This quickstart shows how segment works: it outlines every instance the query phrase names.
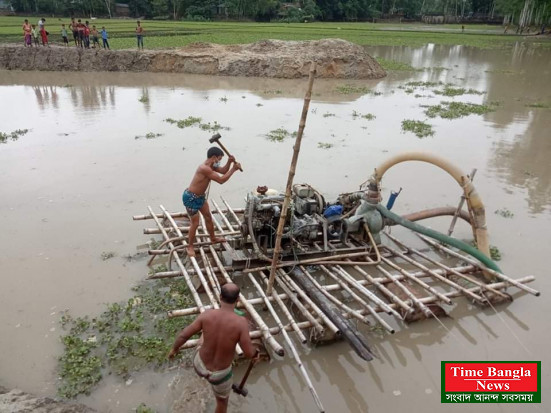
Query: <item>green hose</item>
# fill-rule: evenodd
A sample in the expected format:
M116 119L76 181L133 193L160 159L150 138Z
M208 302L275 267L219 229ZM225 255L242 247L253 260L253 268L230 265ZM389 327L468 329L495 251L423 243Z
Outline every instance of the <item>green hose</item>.
M474 247L466 243L413 222L393 213L380 204L376 204L376 208L383 216L396 223L412 230L418 232L427 236L455 247L472 256L481 262L487 267L502 274L501 269L495 264L496 263L480 251Z

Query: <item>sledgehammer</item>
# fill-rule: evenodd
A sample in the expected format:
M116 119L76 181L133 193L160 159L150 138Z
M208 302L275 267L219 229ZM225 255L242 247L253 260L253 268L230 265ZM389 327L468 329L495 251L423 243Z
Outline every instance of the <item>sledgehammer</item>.
M254 357L250 362L245 374L242 379L239 385L233 384L232 387L233 391L238 394L243 395L241 396L245 397L248 395L248 391L244 386L247 379L252 369L256 363L257 361Z
M212 143L216 142L220 147L226 154L228 157L231 156L229 152L224 145L220 142L221 136L219 133L214 134L209 140L210 143ZM239 170L242 172L243 172L243 170L240 166Z

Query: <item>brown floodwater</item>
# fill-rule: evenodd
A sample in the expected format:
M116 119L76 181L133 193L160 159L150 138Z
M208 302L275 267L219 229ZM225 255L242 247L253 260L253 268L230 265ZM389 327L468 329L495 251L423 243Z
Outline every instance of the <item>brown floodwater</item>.
M107 303L127 300L133 286L147 275L146 259L128 261L122 256L136 253L151 236L142 235L142 228L154 226L149 221L132 222L132 215L147 213L147 205L181 211L181 195L198 163L203 160L211 134L194 127L179 129L163 120L195 116L231 128L222 132L224 142L243 164L244 171L222 186L211 187L211 197L223 196L235 207L242 206L245 193L259 185L284 189L294 141L270 142L264 135L277 128L297 130L306 80L245 79L165 74L0 72L0 133L29 128L27 135L0 145L0 305L0 384L43 395L55 395L57 382L56 363L61 353L59 317L62 310L69 309L73 315L99 314ZM378 358L366 364L344 342L313 349L300 348L302 358L327 412L467 411L518 412L519 405L441 405L440 400L440 361L445 360L542 360L543 404L522 406L525 411L549 411L547 395L551 389L549 346L550 282L547 257L551 251L551 51L517 45L513 50L482 50L458 46L393 47L372 48L371 54L412 64L419 71L393 72L385 79L374 81L316 80L295 181L310 183L332 200L341 192L356 190L380 162L403 151L423 151L444 157L468 172L477 167L475 184L485 203L491 243L501 250L503 272L514 277L536 275L533 287L543 292L540 298L515 292L515 302L482 311L462 298L448 309L450 317L397 326L396 335L368 334ZM76 399L103 412L130 411L142 402L159 411L171 411L194 374L187 369L135 373L128 384L116 377L105 377L91 395ZM292 357L258 365L248 380L248 398L231 397L230 410L245 412L313 412L317 409ZM461 190L446 173L424 163L403 163L391 169L384 177L385 196L392 189L404 188L393 210L401 214L431 207L458 205ZM494 112L452 120L427 118L421 105L435 105L442 101L482 103L499 102ZM408 89L407 81L443 82L485 93L446 97L433 93L435 87ZM400 129L404 119L423 120L433 125L434 136L422 139ZM441 230L448 229L449 219L441 218L424 223ZM471 230L461 222L454 235L468 239ZM505 208L515 215L509 219L493 212ZM117 255L104 262L100 254L112 251ZM378 93L350 93L366 87ZM373 113L373 121L352 115ZM155 139L142 138L147 133L163 134ZM321 143L334 145L328 149L317 147ZM545 104L547 108L528 106L535 103ZM240 365L235 377L240 377L244 369Z

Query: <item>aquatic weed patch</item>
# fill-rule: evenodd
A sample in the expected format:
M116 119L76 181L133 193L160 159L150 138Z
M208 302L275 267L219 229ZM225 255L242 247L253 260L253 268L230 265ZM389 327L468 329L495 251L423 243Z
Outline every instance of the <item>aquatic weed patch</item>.
M391 71L419 71L422 69L417 69L410 65L410 64L393 60L389 60L381 57L376 57L376 59L381 66L386 70Z
M418 81L410 81L405 84L405 86L414 87L419 87L426 88L440 86L444 84L443 82Z
M474 89L457 88L449 86L447 86L442 90L433 90L433 94L434 93L438 95L442 95L451 97L456 96L460 96L466 94L470 94L481 95L485 93L486 92L481 92Z
M360 86L356 86L349 84L345 84L343 85L337 85L335 89L338 93L346 95L351 94L367 94L371 92L371 90L367 87Z
M363 114L355 110L354 109L352 115L353 119L355 119L360 118L365 119L370 121L375 119L377 117L371 113Z
M435 135L431 125L421 121L407 119L402 121L401 126L403 131L413 132L418 138L422 138Z
M473 114L481 115L495 111L495 105L481 105L472 103L454 102L442 102L438 105L430 105L432 106L420 105L426 108L425 113L428 116L432 118L437 117L448 119L454 119L459 118Z
M139 135L135 136L135 140L143 138L148 139L155 139L158 137L163 136L163 134L159 133L149 132L144 135Z
M202 119L203 118L190 116L186 118L181 120L177 120L170 118L165 119L165 122L172 123L170 124L175 124L179 128L184 128L193 126L200 123Z
M185 128L197 126L201 129L207 131L215 132L221 130L230 130L230 128L222 125L215 121L212 123L210 122L202 123L202 118L190 116L181 120L177 120L170 118L165 119L165 121L171 124L175 124L177 127L182 129Z
M273 142L281 142L285 140L286 138L291 137L295 137L297 134L297 132L293 132L291 133L285 129L283 128L280 128L272 130L265 135L267 139Z
M334 145L330 143L318 142L317 148L318 147L320 149L329 149L333 147Z
M498 215L499 215L504 218L512 218L514 215L515 214L508 209L509 208L504 207L499 209L493 212Z
M19 137L24 135L28 133L30 131L27 129L18 129L9 133L0 132L0 143L5 143L9 140L15 141L19 139Z
M108 304L105 311L97 317L91 318L89 316L74 318L66 311L62 316L59 323L68 333L61 337L64 348L63 355L59 358L58 367L60 378L58 385L58 393L61 397L72 398L82 393L90 393L94 387L101 379L104 374L115 374L127 379L131 373L146 367L160 367L165 363L168 352L178 331L189 322L189 318L180 318L168 319L165 314L171 309L188 307L192 302L184 282L173 280L155 280L140 285L134 289L135 295L126 302Z
M538 102L534 103L531 103L526 105L527 107L534 108L551 108L551 104L545 103Z

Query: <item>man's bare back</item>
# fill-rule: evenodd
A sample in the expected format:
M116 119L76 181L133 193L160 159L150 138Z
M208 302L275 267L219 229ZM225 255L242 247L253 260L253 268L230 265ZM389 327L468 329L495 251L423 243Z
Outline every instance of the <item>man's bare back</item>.
M202 319L203 342L199 351L201 358L208 369L212 371L216 371L226 369L232 363L235 353L236 344L239 343L246 355L255 352L251 344L249 349L250 340L245 339L249 337L248 324L245 318L234 313L218 309L220 310L207 310L201 315Z

